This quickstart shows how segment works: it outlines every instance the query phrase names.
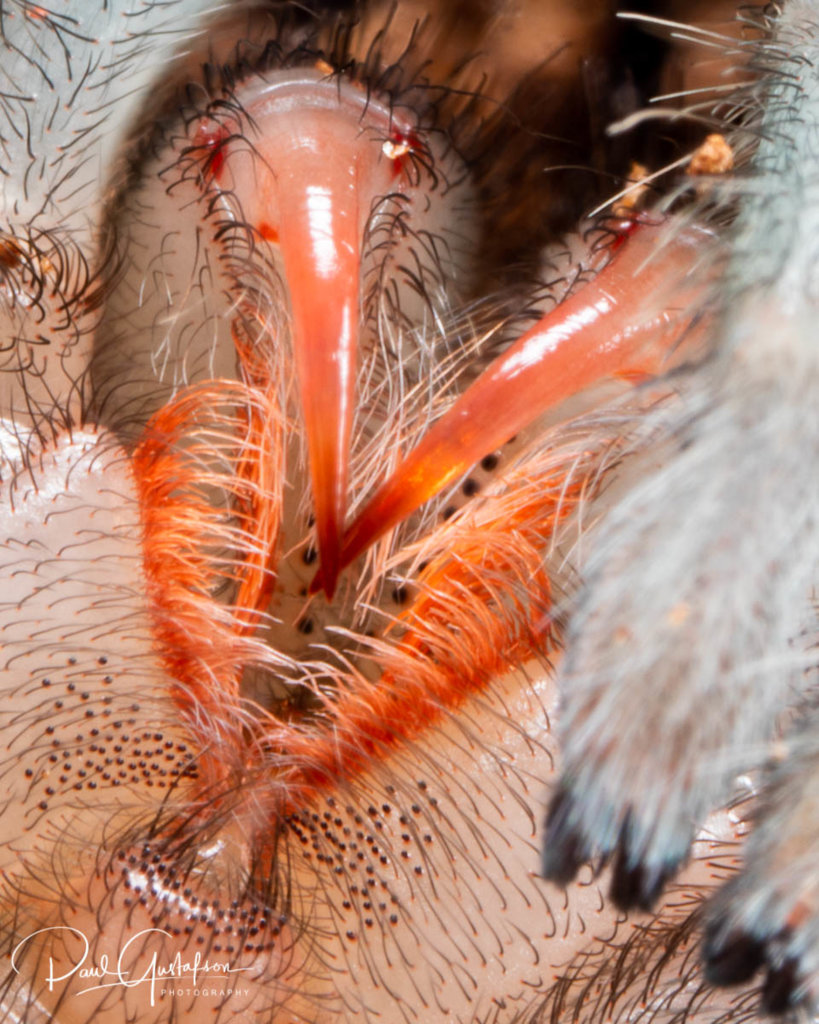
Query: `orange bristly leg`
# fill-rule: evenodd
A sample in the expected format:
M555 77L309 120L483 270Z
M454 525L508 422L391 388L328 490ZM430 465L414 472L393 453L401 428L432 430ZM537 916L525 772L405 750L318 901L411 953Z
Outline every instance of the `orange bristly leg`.
M133 456L142 512L144 567L153 608L157 641L170 674L178 683L175 699L195 716L197 705L210 710L218 722L224 701L237 695L242 666L266 653L253 636L270 591L269 573L279 526L280 502L270 500L276 489L264 493L274 460L271 450L280 434L275 410L264 404L266 396L235 382L217 380L182 393L150 419ZM247 604L223 605L213 595L225 581L233 584ZM220 495L223 504L214 506L214 495Z

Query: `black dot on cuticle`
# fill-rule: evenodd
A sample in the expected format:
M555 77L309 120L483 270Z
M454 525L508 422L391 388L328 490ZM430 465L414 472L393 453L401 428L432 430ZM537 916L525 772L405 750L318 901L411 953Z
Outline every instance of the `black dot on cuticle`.
M308 635L312 633L314 629L314 624L312 619L308 617L300 620L297 624L297 628L299 632L305 635Z
M311 545L309 545L302 554L302 561L307 565L311 565L316 561L317 555L317 549Z
M450 505L445 508L442 513L442 519L446 521L452 517L457 511L457 506Z
M470 477L463 483L462 488L463 494L468 497L472 497L480 491L480 483L475 479Z
M492 453L485 456L481 461L481 466L485 471L490 472L497 468L499 457L496 453Z

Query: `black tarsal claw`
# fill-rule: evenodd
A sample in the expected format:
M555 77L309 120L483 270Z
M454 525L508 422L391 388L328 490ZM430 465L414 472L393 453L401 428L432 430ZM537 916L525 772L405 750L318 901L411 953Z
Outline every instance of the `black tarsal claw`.
M749 980L765 962L765 944L745 932L733 931L724 936L721 928L710 924L706 930L703 942L703 954L706 978L710 984L725 986L740 984Z
M613 868L610 896L615 905L622 910L638 909L646 912L651 911L669 879L676 874L681 864L676 860L652 866L639 861L635 863L630 853L629 845L625 835L628 829L628 820L621 835Z
M799 1001L796 995L796 990L798 983L798 963L795 958L789 957L778 967L769 969L761 994L761 1004L764 1011L774 1015L784 1014L795 1007Z
M800 983L799 958L791 956L785 957L772 967L770 960L770 941L759 939L744 931L736 930L725 932L717 921L707 925L703 942L703 956L705 967L705 978L710 984L726 986L745 983L761 968L768 968L760 993L761 1010L770 1015L784 1015L796 1008L802 998L798 991ZM787 939L786 931L773 938L774 944Z
M590 856L578 829L574 826L574 801L569 789L561 784L555 792L552 798L546 818L542 855L542 873L543 877L557 884L565 886L572 881L582 865L588 861Z

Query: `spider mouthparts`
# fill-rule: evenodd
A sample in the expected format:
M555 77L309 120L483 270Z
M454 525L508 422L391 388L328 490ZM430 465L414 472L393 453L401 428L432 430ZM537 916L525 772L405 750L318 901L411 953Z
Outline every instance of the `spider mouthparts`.
M360 273L362 241L378 198L395 189L395 161L384 151L385 142L395 131L392 112L356 88L325 79L310 70L274 76L244 100L244 110L253 127L253 148L243 147L236 133L229 131L220 178L231 177L227 184L241 199L244 215L260 237L276 246L289 293L293 352L308 452L323 589L332 597L339 569L340 536L346 513L349 453L360 324Z
M435 424L377 491L345 533L340 551L340 569L351 563L380 536L465 473L486 454L500 447L550 408L609 375L657 375L665 369L668 354L684 336L693 322L687 304L703 290L700 277L693 274L701 258L703 230L692 226L675 234L657 254L657 226L646 221L634 224L613 251L611 259L597 277L553 309L498 356ZM688 296L680 303L681 288Z
M307 440L318 546L325 589L331 598L338 572L339 539L345 516L350 434L353 412L358 320L358 225L357 196L347 181L332 181L342 177L328 165L323 155L300 153L293 163L299 166L311 165L313 183L323 178L323 184L308 187L306 195L295 195L292 205L285 200L281 218L280 239L290 294L294 351L302 412ZM302 191L298 179L291 179L281 190L285 195Z

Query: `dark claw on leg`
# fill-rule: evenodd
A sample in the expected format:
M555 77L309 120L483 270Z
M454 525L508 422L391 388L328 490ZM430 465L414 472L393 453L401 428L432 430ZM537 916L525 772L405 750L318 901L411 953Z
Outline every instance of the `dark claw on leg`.
M567 788L560 786L552 798L545 823L541 868L543 877L560 885L566 885L571 882L580 868L589 858L586 846L572 822L573 800L571 793Z
M797 961L793 958L787 958L779 968L769 970L768 974L762 989L761 1004L764 1011L770 1014L782 1014L796 1006L795 991L797 984Z
M733 932L719 939L720 929L710 925L706 930L703 945L706 978L710 984L727 986L744 983L749 980L764 963L765 944L745 933Z
M625 911L636 908L645 911L651 911L669 879L675 875L681 865L677 860L660 866L650 867L642 863L631 864L628 842L621 836L614 865L610 894L613 901L618 908Z

